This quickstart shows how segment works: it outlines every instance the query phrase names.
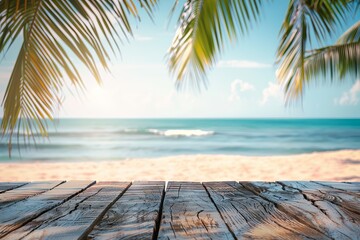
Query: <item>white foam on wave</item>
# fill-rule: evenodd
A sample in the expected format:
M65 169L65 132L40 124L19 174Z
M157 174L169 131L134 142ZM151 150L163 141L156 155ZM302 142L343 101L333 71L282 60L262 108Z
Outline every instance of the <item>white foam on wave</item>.
M148 129L148 132L155 134L159 134L162 132L157 129Z
M196 136L204 136L213 135L214 133L214 131L206 131L198 129L192 130L186 130L178 129L166 130L162 131L157 129L149 129L148 131L155 134L160 135L171 137L183 136L187 137Z

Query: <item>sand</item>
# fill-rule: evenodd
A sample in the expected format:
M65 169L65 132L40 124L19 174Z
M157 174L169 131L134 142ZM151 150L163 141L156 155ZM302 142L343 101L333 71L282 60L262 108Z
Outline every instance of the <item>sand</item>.
M339 151L283 156L250 157L246 156L212 155L198 155L166 157L153 159L134 159L114 161L60 162L53 162L39 161L23 163L0 163L0 181L28 181L51 180L76 180L91 179L101 181L106 180L125 181L134 180L156 180L213 181L227 180L246 181L260 180L264 181L287 180L315 180L338 181L360 181L360 150L343 150Z

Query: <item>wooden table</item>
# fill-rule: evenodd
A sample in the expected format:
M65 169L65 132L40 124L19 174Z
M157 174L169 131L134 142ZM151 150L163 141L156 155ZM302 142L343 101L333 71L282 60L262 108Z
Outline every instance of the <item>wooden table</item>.
M203 183L193 182L108 182L82 181L48 181L44 182L18 182L0 183L0 239L7 239L245 239L360 239L360 182L347 183L337 182L210 182Z

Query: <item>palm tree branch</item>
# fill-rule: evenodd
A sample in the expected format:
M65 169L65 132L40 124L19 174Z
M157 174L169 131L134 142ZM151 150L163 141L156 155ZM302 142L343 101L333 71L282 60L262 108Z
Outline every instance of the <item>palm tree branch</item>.
M356 42L360 41L360 21L358 21L349 28L346 32L342 34L342 36L338 39L337 44L347 43L352 42Z
M313 1L299 0L290 0L287 13L280 32L281 40L277 52L277 62L279 65L277 76L280 82L284 87L286 91L288 99L296 99L303 91L303 85L306 76L305 67L305 60L307 52L307 48L311 45L311 32L321 44L337 26L341 26L345 19L346 13L350 11L349 2L345 0L334 1L330 0L317 0Z
M53 119L54 108L59 102L61 91L65 84L64 77L68 77L74 86L82 87L84 82L83 74L79 72L79 63L87 69L99 83L101 79L98 62L102 68L107 69L107 63L109 56L106 45L113 51L118 48L117 41L132 34L125 8L132 16L139 17L134 0L114 1L107 0L101 1L79 1L18 0L14 1L4 0L0 2L0 53L10 48L22 32L23 34L23 42L8 83L3 100L4 113L1 125L3 135L7 136L9 143L9 150L11 150L12 134L17 133L18 138L24 135L24 142L34 137L33 133L43 136L47 136L47 126L46 119ZM143 2L145 10L149 13L157 0L150 0ZM120 27L115 29L113 20ZM105 36L106 41L102 41L101 36Z
M218 57L222 52L227 42L236 40L239 36L246 33L251 22L258 19L260 8L262 2L257 0L239 0L235 1L231 0L187 0L183 8L179 19L178 28L168 53L168 64L170 73L174 75L177 81L178 86L188 86L200 88L202 84L206 84L206 72L214 66Z
M349 74L354 80L360 76L360 41L354 42L334 45L321 48L314 50L306 57L305 66L305 70L306 74L305 78L307 82L316 77L322 75L325 79L336 80L340 80L344 79Z

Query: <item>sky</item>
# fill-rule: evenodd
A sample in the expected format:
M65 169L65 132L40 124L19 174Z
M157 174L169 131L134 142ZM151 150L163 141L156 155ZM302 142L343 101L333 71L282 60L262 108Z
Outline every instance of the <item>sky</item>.
M261 19L246 36L242 37L235 43L227 46L218 63L208 74L208 87L199 91L183 90L179 91L175 88L174 79L169 73L166 62L166 54L175 33L178 13L176 13L169 24L169 14L173 1L161 0L154 13L153 21L143 13L141 22L132 21L135 37L121 45L121 57L113 57L110 63L110 73L103 72L103 81L101 85L97 84L93 77L85 70L79 69L85 76L86 90L82 92L70 87L65 88L63 94L63 102L55 116L62 118L360 118L360 80L354 79L347 79L346 81L329 83L320 78L316 79L306 88L302 101L286 107L283 93L276 79L275 55L279 40L279 31L285 14L287 1L276 0L264 6ZM20 44L16 44L0 63L0 98L2 99ZM359 20L359 15L348 21L344 29ZM334 42L341 33L340 29L329 42ZM0 106L0 118L4 112Z

